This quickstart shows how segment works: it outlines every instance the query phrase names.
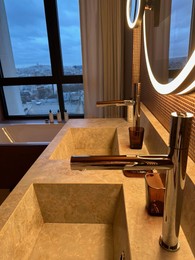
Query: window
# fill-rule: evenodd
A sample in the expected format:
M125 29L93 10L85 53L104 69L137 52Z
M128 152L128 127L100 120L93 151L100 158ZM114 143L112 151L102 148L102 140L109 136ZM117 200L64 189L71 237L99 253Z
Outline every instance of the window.
M62 112L66 109L71 116L82 116L84 112L83 106L84 96L82 74L82 63L79 14L79 0L70 0L31 1L25 0L16 1L8 0L0 0L0 15L2 19L0 26L0 35L2 42L0 49L0 82L1 94L4 101L5 116L9 118L12 117L42 117L48 115L50 108L54 114L59 108Z
M59 25L62 51L62 55L64 67L64 72L67 76L73 74L78 75L82 74L82 68L81 63L82 65L81 48L80 28L79 9L78 0L74 1L66 0L59 0L58 3Z

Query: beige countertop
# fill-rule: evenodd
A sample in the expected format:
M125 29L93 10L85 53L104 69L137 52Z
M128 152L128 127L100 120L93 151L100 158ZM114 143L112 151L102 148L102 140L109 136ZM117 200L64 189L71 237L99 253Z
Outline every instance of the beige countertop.
M0 239L2 239L1 234L7 221L15 209L29 187L33 183L91 183L95 184L110 183L123 184L127 219L128 233L130 244L131 259L135 260L150 259L194 259L193 255L181 228L179 238L181 249L174 253L171 253L164 250L159 246L158 240L161 233L162 223L162 217L153 217L148 215L145 208L146 201L145 192L145 185L144 178L128 178L124 176L122 171L91 170L87 171L71 171L69 159L52 159L52 155L59 145L67 131L71 128L118 128L121 140L119 150L120 148L120 154L140 153L141 154L148 153L145 145L142 150L135 150L133 151L129 149L128 128L128 123L122 119L74 119L67 122L62 129L42 154L33 165L1 206L0 209ZM3 249L1 248L0 253L1 259L9 259L3 256Z

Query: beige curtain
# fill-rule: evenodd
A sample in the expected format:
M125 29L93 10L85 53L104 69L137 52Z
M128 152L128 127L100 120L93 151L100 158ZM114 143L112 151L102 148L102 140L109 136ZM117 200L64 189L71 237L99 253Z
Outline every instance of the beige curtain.
M96 101L104 100L123 99L123 75L124 67L123 42L124 34L123 30L124 26L124 19L123 15L124 1L118 0L80 0L80 10L81 32L82 45L83 65L83 76L85 95L84 107L85 109L85 117L119 117L121 113L119 109L115 107L105 108L106 109L96 108Z

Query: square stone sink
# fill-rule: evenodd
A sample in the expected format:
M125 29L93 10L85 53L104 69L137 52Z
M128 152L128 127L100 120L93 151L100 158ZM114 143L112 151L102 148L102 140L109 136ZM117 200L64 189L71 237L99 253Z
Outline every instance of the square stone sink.
M112 127L105 128L99 127L95 128L92 127L88 128L70 128L66 133L59 144L49 158L55 160L65 159L69 159L73 155L111 155L118 154L117 129Z
M7 259L89 259L99 260L124 259L119 257L125 256L125 259L130 259L129 244L126 217L123 188L122 184L32 184L29 188L24 196L0 233L0 253Z

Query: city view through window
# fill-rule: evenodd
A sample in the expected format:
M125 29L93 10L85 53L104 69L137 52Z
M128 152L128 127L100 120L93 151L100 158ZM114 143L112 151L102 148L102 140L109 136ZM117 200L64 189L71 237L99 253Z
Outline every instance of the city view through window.
M9 69L2 64L4 77L43 77L52 76L52 72L51 65L49 47L43 1L34 1L22 0L18 1L4 0L9 35L10 47L9 64L11 64ZM7 86L3 88L9 115L47 115L51 109L55 115L59 108L59 98L56 84L49 84L31 85ZM79 0L57 0L58 10L58 16L63 66L64 76L68 75L75 76L82 75L82 61L81 48L80 29L79 4ZM77 115L84 114L84 98L83 83L76 83L66 84L62 82L63 98L65 108L69 114ZM13 105L13 99L17 103Z
M8 116L48 115L50 109L55 114L60 107L60 102L63 102L65 108L69 114L76 115L84 115L84 93L82 80L78 80L78 76L82 74L82 65L81 42L80 28L79 5L79 0L56 0L59 26L56 30L59 30L62 59L64 76L72 76L76 79L67 84L67 81L61 82L61 86L55 82L53 84L37 83L36 85L27 83L22 85L5 85L3 89ZM34 0L30 1L26 0L15 1L11 0L0 0L0 4L6 8L0 8L0 13L1 21L0 28L1 48L4 48L0 57L0 63L4 78L19 78L24 77L28 79L31 77L52 77L52 69L56 64L51 63L50 52L44 3L53 2L53 1ZM190 41L189 41L192 12L193 0L187 0L183 6L183 0L172 0L172 13L171 18L169 54L169 71L178 71L184 66L188 58ZM62 94L60 98L58 89L62 88Z
M55 115L59 108L58 99L57 88L56 84L44 84L40 85L25 85L19 86L21 100L24 111L28 115L47 114L50 109ZM73 114L77 115L84 114L84 96L83 83L80 84L63 84L63 96L65 104L65 108L69 114ZM20 68L16 70L17 76L24 77L29 75L36 76L36 71L41 72L43 76L47 76L48 66L46 65L35 65L30 67ZM70 75L82 75L82 66L71 66L65 68L67 73L70 68Z

